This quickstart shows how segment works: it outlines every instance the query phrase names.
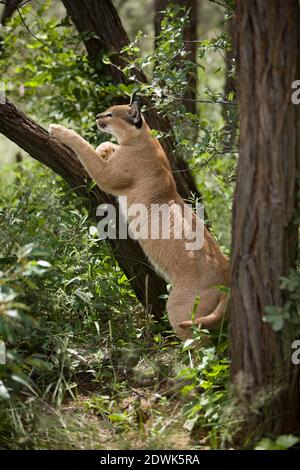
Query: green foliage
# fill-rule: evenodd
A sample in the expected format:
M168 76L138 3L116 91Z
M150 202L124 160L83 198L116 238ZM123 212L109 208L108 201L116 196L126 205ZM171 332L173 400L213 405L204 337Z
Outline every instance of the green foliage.
M232 429L236 426L228 383L229 368L227 331L222 331L215 337L195 328L194 337L182 346L174 336L166 319L159 324L145 315L107 246L97 238L97 232L84 207L85 201L71 193L62 180L40 166L26 162L2 174L0 189L0 338L7 346L6 364L0 366L0 448L105 448L106 444L99 441L99 435L106 434L110 446L128 448L134 443L142 448L178 448L179 437L185 436L184 444L190 448L205 434L205 444L213 448L224 447L230 440ZM202 193L213 231L223 248L229 251L231 210L236 164L236 100L233 90L224 96L225 65L222 57L232 48L224 27L231 16L232 1L228 1L225 18L214 36L204 37L199 41L197 63L193 63L186 50L183 31L188 19L185 9L177 5L168 7L155 48L149 52L145 47L152 39L140 31L132 43L122 49L127 64L122 70L133 83L128 86L112 83L104 65L114 63L114 54L104 51L92 65L82 44L87 34L77 34L69 19L49 18L48 5L32 10L28 3L1 31L2 44L0 66L1 80L6 86L7 95L42 123L57 122L73 127L94 144L98 141L94 115L135 90L149 97L154 107L172 123L170 133L176 144L176 149L188 162ZM299 335L300 277L297 268L280 281L286 301L282 308L271 306L266 309L266 319L276 332L287 326ZM255 449L287 449L299 441L296 436L261 439ZM196 112L188 112L185 97L191 77L198 78ZM138 83L135 79L137 68L148 76L148 84ZM153 134L162 140L167 136L153 128ZM235 77L235 65L232 61L229 77ZM175 432L175 444L168 439ZM299 222L299 210L294 219Z
M87 39L87 34L78 34L75 30L68 17L61 21L55 18L49 19L44 16L49 5L41 7L32 16L30 5L22 7L22 17L32 34L24 29L21 17L16 15L4 29L3 43L4 55L1 56L0 71L7 95L26 107L27 111L41 121L47 123L51 122L64 123L73 127L93 143L98 142L95 115L112 104L115 99L126 94L130 96L134 86L114 85L105 71L101 56L91 64L83 45L83 39Z
M259 441L255 447L256 450L286 450L298 443L300 441L298 437L291 435L281 435L276 438L277 439L264 438Z
M228 341L226 331L221 332L214 339L212 335L208 336L208 331L196 328L194 332L194 339L187 340L183 346L183 350L186 357L187 366L178 372L178 378L184 379L187 385L184 385L181 391L184 397L192 393L193 398L183 406L183 413L185 417L184 428L190 431L196 430L200 428L205 429L213 447L219 447L224 436L224 409L229 404L230 398L229 388L227 387L229 376Z
M107 335L108 327L107 321L111 313L118 312L119 319L127 317L133 310L136 303L125 276L114 262L107 246L97 238L82 207L82 201L67 190L61 180L40 166L32 164L22 168L16 167L14 175L15 180L5 185L5 175L2 179L0 198L0 234L1 242L0 263L1 267L0 284L0 337L8 345L7 364L0 369L0 377L3 382L1 394L5 393L4 385L10 392L16 389L15 383L33 387L32 378L45 397L51 396L53 401L61 403L66 391L72 394L72 374L80 372L83 365L78 359L79 351L72 348L74 339L97 344L99 337ZM84 361L91 366L94 360ZM95 362L100 359L95 353Z

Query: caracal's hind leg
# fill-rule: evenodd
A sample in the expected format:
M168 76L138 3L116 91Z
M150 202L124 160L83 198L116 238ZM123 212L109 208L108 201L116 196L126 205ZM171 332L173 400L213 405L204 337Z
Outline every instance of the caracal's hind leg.
M192 316L193 312L195 312L195 319L204 318L208 320L203 320L203 324L203 328L215 328L220 323L225 307L225 303L222 302L222 310L221 312L220 292L216 289L213 288L202 290L190 284L178 283L172 290L167 303L167 309L170 322L175 331L182 340L185 340L192 337L192 325L193 327ZM195 321L195 326L202 323L200 320Z
M179 326L182 322L186 321L191 320L192 312L194 308L197 297L197 292L189 287L184 287L179 285L173 287L167 303L167 308L169 320L173 328L179 337L183 340L185 340L192 337L192 329L184 329Z

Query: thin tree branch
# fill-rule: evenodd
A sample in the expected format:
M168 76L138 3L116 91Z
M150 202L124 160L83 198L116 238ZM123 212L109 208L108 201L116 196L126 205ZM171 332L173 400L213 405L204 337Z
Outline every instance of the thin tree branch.
M53 53L55 52L49 47L47 43L38 37L30 30L23 17L19 8L20 7L16 7L16 11L17 10L21 20L24 26L30 35L36 39L37 41L41 43L46 47Z
M221 7L228 9L229 7L225 4L215 0L209 0L210 2L215 4L219 6L223 6Z

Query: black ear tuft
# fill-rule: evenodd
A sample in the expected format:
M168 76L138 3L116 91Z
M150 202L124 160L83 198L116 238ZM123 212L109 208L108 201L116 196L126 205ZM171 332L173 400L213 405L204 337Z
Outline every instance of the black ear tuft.
M133 102L136 101L136 92L133 92L130 97L130 101L129 106L132 106Z
M138 128L141 128L143 123L141 112L137 101L133 101L131 105L130 106L130 110L129 112L132 123Z
M140 98L136 91L134 92L130 95L130 101L129 106L132 106L133 103L136 102L140 105Z

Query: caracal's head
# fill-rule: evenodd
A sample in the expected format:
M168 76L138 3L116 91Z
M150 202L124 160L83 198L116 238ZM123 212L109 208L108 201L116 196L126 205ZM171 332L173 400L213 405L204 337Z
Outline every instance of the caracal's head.
M145 123L137 102L135 101L129 105L118 105L110 107L104 112L97 115L97 125L100 130L114 135L119 141L133 139L142 135Z

